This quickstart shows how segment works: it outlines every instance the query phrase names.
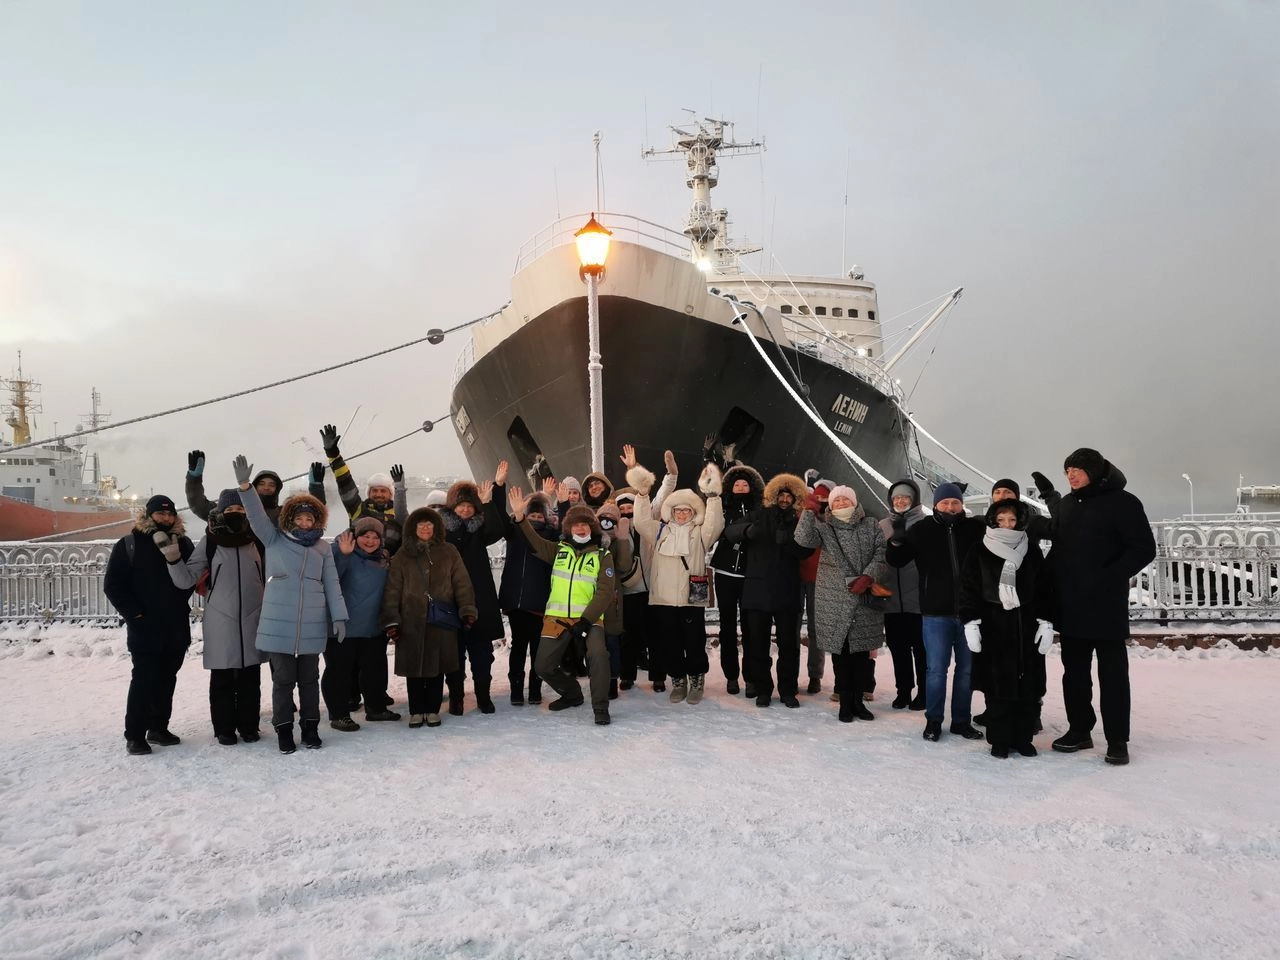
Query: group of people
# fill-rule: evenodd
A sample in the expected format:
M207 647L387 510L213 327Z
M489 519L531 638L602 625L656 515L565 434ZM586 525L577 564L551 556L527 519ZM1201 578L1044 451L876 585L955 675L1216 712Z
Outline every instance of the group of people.
M281 498L282 478L237 456L231 464L236 482L211 501L204 495L202 450L188 454L187 504L207 529L193 544L171 499L156 495L109 557L104 589L125 622L133 667L124 733L131 755L180 741L169 729L176 678L190 643L190 594L203 594L203 655L214 736L223 745L259 740L261 662L268 662L272 683L271 721L282 753L295 752L295 716L304 747L319 748L322 698L333 730L359 731L352 713L362 705L365 722L399 721L388 688L387 647L394 644L394 671L405 679L410 727L440 726L442 710L463 714L467 666L477 709L495 714L491 688L495 647L510 632L510 704L541 704L544 684L553 691L552 712L590 703L595 724L610 724L610 704L646 671L653 691L676 703L700 703L709 669L706 609L720 610L719 655L728 694L799 707L802 624L807 625L807 694L821 692L825 657L831 656L840 722L869 721L877 649L888 644L896 689L893 708L925 711L924 740L940 740L951 673L950 734L989 742L993 756L1033 755L1046 679L1044 656L1059 632L1068 728L1053 749L1071 753L1093 747L1092 660L1096 652L1108 763L1128 762L1129 698L1126 651L1129 579L1154 556L1154 541L1140 502L1125 490L1125 476L1093 449L1076 450L1064 463L1068 493L1033 474L1049 516L1022 499L1017 483L1000 480L984 517L967 515L961 485L940 483L926 511L916 481L900 480L887 489L888 516L871 518L850 486L786 472L766 480L748 464L707 461L693 486L681 488L675 458L667 452L663 481L623 448L626 486L616 488L603 472L542 482L528 494L508 482L506 461L483 482L460 481L410 513L401 466L369 477L363 496L341 455L337 429L326 424L320 435L350 526L326 544L325 463L312 464L307 492ZM505 539L507 549L499 583L493 575L488 548ZM971 693L985 693L985 714L971 717Z

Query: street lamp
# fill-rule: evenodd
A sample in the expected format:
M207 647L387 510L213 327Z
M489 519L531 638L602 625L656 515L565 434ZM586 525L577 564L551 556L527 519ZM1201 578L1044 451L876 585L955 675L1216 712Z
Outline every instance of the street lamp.
M589 355L588 359L591 466L592 471L602 473L604 468L603 454L602 399L602 367L600 350L598 284L603 276L612 233L596 220L593 213L586 225L574 234L580 265L580 276L587 285L588 303Z
M1184 473L1180 476L1189 484L1190 498L1190 516L1194 517L1195 513L1194 496L1194 486L1191 478L1188 473Z

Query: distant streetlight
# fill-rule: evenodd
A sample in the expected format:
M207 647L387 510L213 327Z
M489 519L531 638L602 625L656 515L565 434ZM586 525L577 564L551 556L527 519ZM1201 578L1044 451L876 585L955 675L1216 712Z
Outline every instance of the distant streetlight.
M1180 476L1188 483L1190 499L1190 516L1195 516L1194 491L1194 485L1191 478L1188 473L1184 473Z
M600 349L598 283L603 276L611 239L612 233L596 220L593 213L586 225L574 235L580 264L580 275L587 285L588 299L589 355L588 359L591 468L593 472L603 472L602 382L602 367Z

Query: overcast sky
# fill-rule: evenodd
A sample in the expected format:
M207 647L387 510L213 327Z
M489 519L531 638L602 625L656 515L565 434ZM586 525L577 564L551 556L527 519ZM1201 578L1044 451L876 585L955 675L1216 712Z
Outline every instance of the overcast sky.
M644 141L664 146L684 107L736 120L740 137L765 136L764 156L723 161L716 204L729 206L738 234L764 242L790 273L839 272L846 167L849 173L848 258L878 284L883 319L964 285L910 407L934 433L995 476L1059 475L1066 452L1093 445L1122 467L1154 517L1185 511L1190 472L1200 511L1231 508L1236 482L1280 482L1275 405L1279 338L1273 330L1280 248L1280 7L1272 1L779 3L691 4L486 4L445 12L423 3L0 3L0 372L10 373L18 352L44 387L38 435L74 424L95 384L117 420L217 395L376 350L501 306L519 244L557 215L594 206L591 132L602 131L606 206L679 226L690 200L678 168L639 159ZM233 454L291 474L313 459L320 424L355 420L343 447L360 450L444 414L460 338L332 375L101 436L104 465L137 490L180 494L187 448L210 451L209 485L229 484ZM362 464L359 475L398 460L420 475L463 471L465 464L448 423Z

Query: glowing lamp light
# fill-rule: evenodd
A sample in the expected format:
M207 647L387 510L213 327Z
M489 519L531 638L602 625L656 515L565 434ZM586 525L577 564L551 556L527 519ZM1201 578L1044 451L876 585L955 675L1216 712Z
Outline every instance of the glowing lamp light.
M702 258L698 260L696 265L698 269L704 273L708 273L712 270L712 265L710 260L706 258Z
M585 226L575 233L575 240L582 273L598 276L603 273L609 249L612 233L596 220L593 213Z

